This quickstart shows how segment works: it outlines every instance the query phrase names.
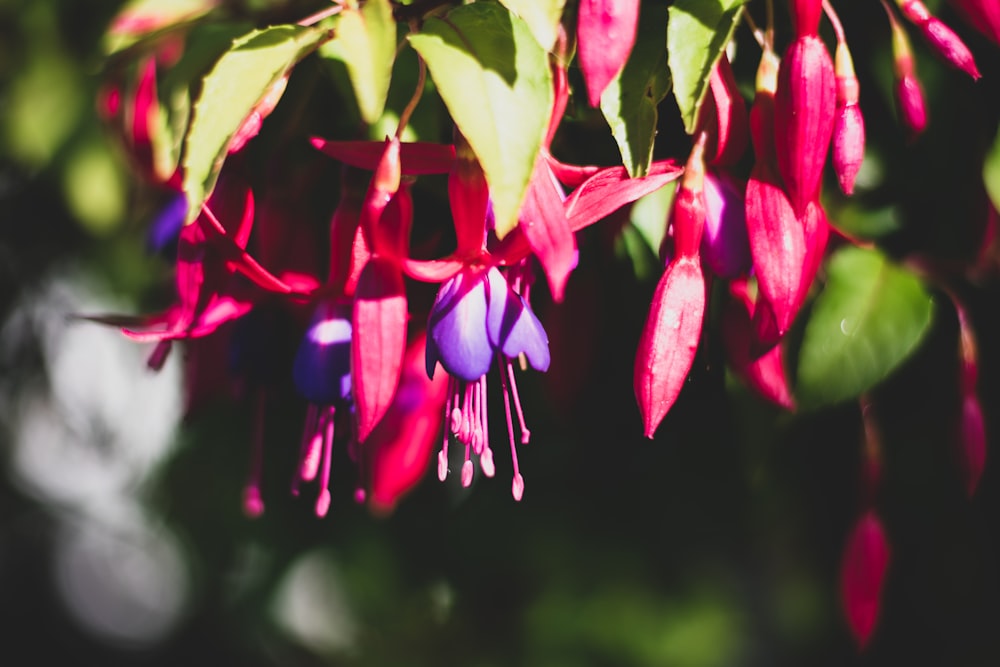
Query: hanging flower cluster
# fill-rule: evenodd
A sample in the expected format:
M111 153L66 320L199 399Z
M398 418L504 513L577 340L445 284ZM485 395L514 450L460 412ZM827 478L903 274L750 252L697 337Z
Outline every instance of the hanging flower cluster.
M712 310L709 297L722 299L718 323L731 369L758 395L788 410L798 402L784 369L789 337L831 246L851 242L828 217L823 190L828 153L842 193L853 194L866 152L862 94L843 27L830 1L788 0L791 34L776 34L771 2L718 2L712 39L692 46L695 57L673 59L694 33L684 31L698 0L678 1L656 21L662 45L643 38L639 0L582 0L572 21L562 17L563 2L543 2L537 15L520 17L504 3L342 1L300 22L229 35L222 46L200 43L191 25L214 16L211 1L193 13L128 9L110 31L130 47L118 53L98 107L119 130L138 174L167 199L149 234L155 249L176 243L175 302L159 315L90 317L122 328L131 339L157 343L148 365L160 368L175 341L202 339L235 322L233 368L262 392L285 372L308 405L293 489L316 482L315 513L323 517L331 506L330 477L334 448L341 442L359 466L356 500L388 511L422 476L437 448L437 475L443 482L451 471L453 448L461 449L460 484L495 475L494 439L505 432L510 452L512 496L520 501L526 490L517 451L531 436L517 384L518 368L544 372L557 355L532 307L533 286L540 271L553 301L561 302L579 258L576 233L676 181L658 252L664 263L636 349L634 387L645 435L652 439L692 372ZM341 181L324 183L304 173L285 178L300 187L339 188L336 207L320 242L310 241L288 200L254 208L268 184L255 177L251 148L289 88L296 66L316 51L346 68L361 119L370 125L389 118L396 130L383 140L311 137L312 149L334 163ZM904 18L934 53L975 81L981 76L970 48L918 0L897 0L895 9L886 2L900 122L912 141L927 127L928 115ZM890 550L874 505L878 474L866 473L868 493L844 557L843 595L852 629L863 646L873 631ZM599 107L614 130L624 165L568 165L554 156L553 143L566 117ZM985 426L976 394L976 352L971 326L956 298L962 324L960 457L971 494L985 465ZM397 50L396 23L408 25L419 71L412 99L398 115L384 113ZM452 143L406 140L416 105L425 94L427 70L451 118ZM690 140L674 147L655 143L660 79L669 69ZM761 48L749 108L726 50L742 15ZM285 369L248 370L263 356L276 320L292 323L301 339ZM450 218L429 220L412 194L418 181L435 175L446 176ZM1000 43L1000 14L992 0L954 0L956 10L992 41ZM258 433L243 505L250 516L262 513L267 493L261 487L262 436ZM435 284L437 296L426 312L411 299L417 283ZM433 248L416 247L414 226L433 227ZM503 425L490 425L491 393L502 400ZM652 159L658 153L687 155L683 166L671 159ZM767 24L760 30L750 16L766 9ZM828 23L837 44L832 55L824 32ZM571 95L570 80L579 73L584 85Z

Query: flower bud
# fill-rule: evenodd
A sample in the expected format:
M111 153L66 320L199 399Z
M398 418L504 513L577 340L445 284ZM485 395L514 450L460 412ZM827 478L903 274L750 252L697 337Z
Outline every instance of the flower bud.
M693 148L685 167L685 171L675 195L671 215L671 226L673 234L676 257L696 258L705 226L706 209L704 190L705 177L704 150L706 134L702 133Z
M835 64L837 103L832 141L833 155L833 163L842 192L849 195L853 193L854 183L864 157L865 139L865 130L863 118L858 102L859 88L850 53L845 42L839 42L836 52Z
M836 103L836 85L833 65L825 45L817 36L806 36L798 39L789 47L781 64L775 100L776 153L779 170L796 215L802 215L809 203L818 197L822 172L833 131Z
M700 113L698 128L707 132L706 161L715 166L727 166L735 164L741 157L746 147L749 130L746 106L738 88L730 63L724 53L713 69L709 81L709 89Z
M796 37L813 36L817 35L822 11L822 0L790 0L790 9Z
M977 80L981 77L972 54L962 40L946 25L931 14L923 3L918 0L896 0L903 14L918 27L933 50L954 67L969 74L972 78Z
M889 14L893 34L892 43L894 62L894 73L896 78L895 93L900 119L909 135L911 141L925 130L928 122L923 90L916 73L916 68L909 40L905 32L893 16Z

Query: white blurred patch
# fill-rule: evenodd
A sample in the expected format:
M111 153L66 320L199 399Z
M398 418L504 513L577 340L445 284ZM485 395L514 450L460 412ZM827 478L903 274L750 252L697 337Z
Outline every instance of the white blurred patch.
M274 602L273 615L278 625L294 639L319 654L332 654L348 652L356 646L357 626L341 581L341 575L335 564L333 556L329 551L315 550L299 558L289 569L278 587Z
M189 593L189 580L183 553L172 533L151 527L140 515L108 526L94 520L77 524L65 523L57 544L55 567L56 582L68 608L84 627L108 640L131 647L147 646L164 638L179 620Z
M0 332L0 359L13 366L12 359L35 349L41 354L47 381L27 386L12 386L10 379L0 378L0 409L11 434L8 456L12 480L26 493L51 506L62 523L54 560L55 575L66 604L83 626L115 642L147 644L163 637L176 623L188 595L186 564L176 538L164 528L151 528L139 497L142 486L171 449L183 406L181 372L175 357L157 374L145 366L151 347L130 342L112 327L71 319L72 314L128 313L130 308L100 293L81 270L67 270L22 300Z

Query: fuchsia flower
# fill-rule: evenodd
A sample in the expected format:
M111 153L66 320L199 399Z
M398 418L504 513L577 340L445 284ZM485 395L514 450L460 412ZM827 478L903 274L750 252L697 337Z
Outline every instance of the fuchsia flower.
M978 348L974 332L964 306L953 296L959 323L959 340L960 348L959 371L959 389L961 400L960 414L955 434L956 450L965 488L968 496L973 496L978 486L984 470L987 454L987 446L983 411L978 396Z
M252 191L234 178L222 178L195 223L182 227L179 238L175 279L178 301L162 313L143 317L111 316L93 316L86 319L122 326L125 336L137 341L158 343L148 362L151 368L162 367L174 340L201 337L212 333L222 324L246 314L260 295L249 288L236 273L241 274L266 293L293 294L293 288L266 270L245 251L252 227L254 212ZM233 231L226 230L212 212L213 208L220 211L223 217L231 222L238 218Z
M352 329L348 307L330 300L322 300L316 307L311 321L296 354L293 366L293 377L297 391L309 402L296 482L293 486L293 493L298 494L298 481L311 482L319 478L319 493L315 506L316 516L323 517L328 512L331 498L329 488L333 441L336 433L335 424L339 409L349 411L351 406L351 357Z
M749 133L748 119L746 107L727 56L723 53L710 75L708 92L699 113L698 129L707 133L706 156L706 163L718 168L731 166L738 162L746 149Z
M473 477L472 452L480 457L480 465L485 475L492 478L495 469L488 438L486 374L494 357L498 358L514 475L512 493L516 501L521 499L525 487L518 465L511 407L512 402L519 423L521 444L527 444L531 435L525 424L512 366L511 359L523 355L535 370L547 371L550 361L547 336L541 324L532 312L525 298L514 292L498 269L492 267L486 270L473 268L461 271L443 284L432 308L428 324L427 375L432 378L438 361L450 376L446 413L449 423L438 461L438 476L443 482L448 472L448 430L466 447L461 476L462 486L470 486Z
M834 168L842 191L848 195L852 194L856 177L864 158L865 142L865 126L859 103L860 88L855 72L853 62L839 18L828 3L827 12L837 36L837 45L835 55L836 99L836 114L832 139Z

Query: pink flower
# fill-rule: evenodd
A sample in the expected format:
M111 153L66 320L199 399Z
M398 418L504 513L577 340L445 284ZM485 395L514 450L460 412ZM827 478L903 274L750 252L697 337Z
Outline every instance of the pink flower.
M869 510L858 519L846 541L841 564L841 597L850 628L860 648L865 648L870 640L878 620L885 578L890 559L889 544L880 520L873 510Z

